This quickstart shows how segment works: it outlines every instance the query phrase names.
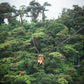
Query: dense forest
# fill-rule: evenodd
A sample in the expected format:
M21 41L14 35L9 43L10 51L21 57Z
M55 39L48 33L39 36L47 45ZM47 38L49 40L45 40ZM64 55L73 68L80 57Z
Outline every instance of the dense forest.
M19 10L15 8L17 7L13 6L12 6L8 3L1 3L0 6L0 84L84 84L84 51L83 53L84 45L84 7L81 7L77 5L73 5L73 9L68 9L64 8L62 11L61 15L57 18L59 19L54 19L48 20L46 15L45 12L46 11L47 13L47 6L52 7L52 5L47 2L46 2L42 5L39 3L35 1L31 1L29 5L29 6L22 5ZM44 63L40 64L38 64L38 58L39 54L42 54L44 59ZM22 18L25 14L26 18L31 18L31 22L29 22ZM7 24L4 23L4 19L7 18L9 23ZM43 15L42 16L41 20L38 20L39 14ZM20 17L20 21L17 20L18 15Z

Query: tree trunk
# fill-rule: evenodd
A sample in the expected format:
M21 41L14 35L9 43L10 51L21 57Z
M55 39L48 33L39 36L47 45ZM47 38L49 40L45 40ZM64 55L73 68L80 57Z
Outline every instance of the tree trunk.
M22 14L20 14L21 24L22 27L23 25Z

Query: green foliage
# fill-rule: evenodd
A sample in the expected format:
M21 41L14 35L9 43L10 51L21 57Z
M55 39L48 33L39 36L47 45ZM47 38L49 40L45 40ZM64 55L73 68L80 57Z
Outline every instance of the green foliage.
M21 27L14 29L11 34L14 35L14 34L17 35L25 35L25 28Z
M20 83L21 84L25 83L26 84L31 84L30 77L27 75L23 76L17 75L15 77L14 83L15 81L15 84Z
M64 55L68 58L74 58L72 56L76 55L76 54L80 52L75 49L70 45L66 45L62 47L61 46L61 50Z
M69 83L67 84L72 84L73 82L72 77L69 75L61 74L57 77L60 78L66 79L65 80Z
M74 5L74 9L64 9L61 16L56 20L52 20L36 22L37 23L33 22L29 23L27 21L23 20L22 19L23 26L19 25L20 22L15 21L16 19L10 15L9 21L10 21L8 25L4 25L4 24L0 26L0 70L0 83L3 84L79 84L77 83L82 84L84 83L84 57L83 59L84 53L83 51L84 47L84 37L82 29L79 33L78 33L72 36L69 40L62 44L61 42L68 38L71 35L76 32L77 29L82 26L83 23L82 18L83 20L83 16L81 16L83 12L81 7L75 6ZM39 64L38 63L38 58L39 54L37 53L36 48L38 49L41 54L43 54L44 62L45 63ZM24 12L25 13L27 12L25 10L21 10L19 14L23 16ZM8 16L8 13L4 13L5 16ZM46 3L45 3L44 5L50 5ZM0 21L2 20L3 22L3 16L2 19ZM18 15L17 13L16 17ZM0 17L1 19L1 15ZM18 22L18 26L17 24Z
M7 74L9 70L9 69L8 65L9 66L8 64L1 64L0 67L0 74L2 78L5 74ZM0 77L0 79L1 79L1 78Z
M81 41L82 43L82 41L84 38L83 39L84 35L78 34L76 35L71 38L69 42L71 43L79 41L80 42Z
M68 27L69 33L71 30L71 28L73 28L77 30L81 27L84 26L83 24L84 24L83 20L84 18L83 13L84 15L84 8L77 5L73 5L73 9L68 9L64 8L62 12L61 18L60 18L64 24ZM82 31L79 32L82 33L84 32L84 30Z
M39 27L43 27L47 24L43 21L41 21L37 23L36 26Z
M64 70L64 73L71 76L73 80L75 80L77 76L77 72L75 68L74 70L74 67L70 66L72 67L69 66L66 66Z
M31 84L30 77L27 75L23 76L17 75L16 76L10 75L5 75L1 82L3 84L10 84L8 83L13 84L18 84L16 83L24 84L22 83L27 84ZM6 81L3 81L4 80Z
M0 43L3 43L6 39L8 35L8 32L7 31L4 31L0 32Z
M12 16L13 15L11 14L16 12L16 9L8 3L6 1L5 3L1 3L0 6L0 25L4 23L4 19L7 18L8 18L8 20L11 25L15 25L16 24L17 26L16 22L17 24L16 17ZM13 23L13 21L14 21L14 22Z
M53 81L54 75L52 74L47 74L43 72L39 72L41 73L36 73L31 76L35 78L34 82L33 80L32 83L33 84L49 84L47 83L51 84L56 82Z
M64 29L65 26L64 25L60 23L56 23L55 21L52 21L48 24L51 24L47 26L47 31L45 32L51 33L49 34L55 37L55 34L59 32L63 29Z
M45 66L47 74L48 73L52 73L57 74L63 72L63 69L65 58L63 55L58 52L51 52L53 53L49 53L49 56L46 60L48 61ZM60 67L61 67L61 68L60 69Z
M12 29L16 29L14 28L19 26L15 25L13 26L10 24L6 25L4 24L0 26L0 31L7 31L8 32L14 30Z
M59 79L58 80L58 84L68 84L68 81L66 79L62 78L61 78Z
M52 55L52 57L57 59L57 60L61 58L62 60L63 56L63 55L58 52L53 52L48 55Z
M29 31L31 25L26 21L24 19L23 24L24 28L27 28L25 29Z
M15 77L12 75L7 75L9 74L5 75L4 76L2 80L3 81L0 81L2 84L14 84ZM4 80L5 80L5 81L4 82Z
M55 43L56 46L59 46L63 40L64 40L70 36L68 33L67 29L63 29L65 30L59 32L59 33L56 34ZM65 28L66 28L66 27L65 26Z
M44 32L39 32L41 33L35 33L34 32L33 37L38 38L44 38L46 36Z

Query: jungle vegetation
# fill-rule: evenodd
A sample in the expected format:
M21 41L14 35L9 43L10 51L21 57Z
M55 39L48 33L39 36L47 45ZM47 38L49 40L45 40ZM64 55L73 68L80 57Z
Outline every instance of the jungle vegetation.
M83 53L84 45L84 28L74 35L69 39L63 43L62 42L69 37L74 33L80 29L82 27L84 27L84 7L81 7L77 5L73 5L73 9L68 9L64 8L60 17L57 18L59 19L54 19L48 20L46 14L45 16L45 11L49 11L47 10L47 6L51 6L52 5L46 2L45 2L43 6L38 3L39 2L31 1L29 6L26 7L25 5L21 6L22 7L18 10L14 7L16 6L12 6L8 3L1 3L0 6L0 84L84 84L84 51ZM44 62L42 65L38 65L38 55L39 55L36 49L37 48L44 58ZM23 16L26 15L26 18L32 17L32 22L30 23L27 21L23 19ZM40 13L42 14L42 18L41 21L38 21L37 17L38 18ZM4 19L7 18L9 23L8 25L4 24ZM22 21L19 21L17 20L17 16L20 16L21 20ZM30 13L31 15L28 14Z

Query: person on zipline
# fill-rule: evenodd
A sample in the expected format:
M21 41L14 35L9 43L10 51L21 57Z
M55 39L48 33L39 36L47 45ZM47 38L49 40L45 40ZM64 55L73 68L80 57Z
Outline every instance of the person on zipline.
M38 57L38 63L41 64L44 62L43 55L40 54Z

